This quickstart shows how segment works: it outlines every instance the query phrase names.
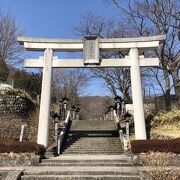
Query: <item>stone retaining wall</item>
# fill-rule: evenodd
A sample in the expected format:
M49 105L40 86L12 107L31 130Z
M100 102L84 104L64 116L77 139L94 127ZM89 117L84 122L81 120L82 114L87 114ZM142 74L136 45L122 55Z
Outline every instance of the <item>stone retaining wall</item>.
M40 156L33 154L23 153L25 154L8 153L10 154L0 154L0 167L7 166L35 166L39 165L40 160Z
M27 127L28 121L32 120L31 119L30 116L35 109L35 105L31 100L31 99L17 95L10 95L0 94L0 138L4 138L19 139L20 134L22 125L26 125L26 127ZM26 136L27 129L25 128L23 140Z
M28 121L28 119L14 118L10 117L12 116L7 116L5 117L0 117L0 138L17 139L19 139L21 129L21 125L27 125ZM24 129L24 134L23 139L26 138L27 128Z
M0 116L7 116L24 118L28 118L31 113L35 108L35 105L30 99L16 95L0 95Z

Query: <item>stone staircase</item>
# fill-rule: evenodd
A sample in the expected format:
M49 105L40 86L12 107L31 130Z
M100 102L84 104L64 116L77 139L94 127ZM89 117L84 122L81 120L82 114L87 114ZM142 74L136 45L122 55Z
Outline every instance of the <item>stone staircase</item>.
M69 138L66 142L62 152L62 154L110 154L122 154L123 150L120 144L120 141L118 137L84 137L77 140L75 141Z
M115 128L114 123L113 121L104 121L81 120L77 121L72 121L71 127L69 132L63 145L62 154L120 154L124 151L123 150L121 146L117 131Z
M39 167L27 167L24 172L24 176L21 177L22 180L120 180L118 179L127 180L140 180L137 169L133 165L130 157L123 155L64 155L43 160Z
M27 167L24 172L24 176L21 177L22 180L120 180L118 179L127 180L140 180L139 174L137 169L133 165L131 157L124 154L113 121L73 121L63 144L62 154L57 157L51 157L48 159L43 159L39 166L35 167Z

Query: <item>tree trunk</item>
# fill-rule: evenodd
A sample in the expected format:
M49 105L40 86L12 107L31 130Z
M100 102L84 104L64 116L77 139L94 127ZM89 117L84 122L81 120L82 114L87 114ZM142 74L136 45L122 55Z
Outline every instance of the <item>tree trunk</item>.
M164 96L165 104L165 108L167 111L171 110L171 101L170 90L167 90Z
M164 96L165 104L165 108L167 111L171 110L171 103L170 88L170 81L168 71L164 70L163 70L165 81L165 92Z
M173 72L172 70L173 75L172 76L174 88L175 95L177 100L177 106L180 107L180 80L178 72L179 70L177 66L176 68L174 68Z
M130 91L126 90L123 92L124 100L126 101L130 100L129 92Z
M5 82L7 79L9 75L9 69L7 65L4 61L0 59L0 80L1 82Z

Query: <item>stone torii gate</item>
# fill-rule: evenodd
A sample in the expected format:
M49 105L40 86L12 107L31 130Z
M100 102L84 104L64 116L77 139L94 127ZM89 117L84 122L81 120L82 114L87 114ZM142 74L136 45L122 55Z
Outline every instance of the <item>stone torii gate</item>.
M52 39L38 38L22 37L18 37L18 42L24 46L26 50L35 51L44 51L44 57L39 57L39 59L29 59L25 60L25 67L34 68L43 68L42 89L40 106L39 121L37 143L45 146L46 148L48 145L49 119L51 90L52 68L82 68L91 67L96 68L101 67L130 67L131 71L132 96L133 98L134 119L135 129L135 135L136 139L146 139L146 133L144 113L141 85L140 67L155 66L159 66L159 58L147 58L139 55L139 50L148 50L157 48L161 42L165 40L165 35L161 35L159 36L146 37L132 38L112 38L102 39L95 36L88 36L81 39ZM119 59L99 59L99 51L118 51L123 50L129 50L129 56L125 56L125 58ZM56 51L65 52L84 52L84 59L58 59L58 57L54 57L52 53Z

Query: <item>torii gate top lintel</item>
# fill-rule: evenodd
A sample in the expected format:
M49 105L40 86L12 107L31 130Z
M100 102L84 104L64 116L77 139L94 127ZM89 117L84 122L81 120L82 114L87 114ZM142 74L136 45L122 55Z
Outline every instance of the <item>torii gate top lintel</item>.
M24 47L28 50L39 51L43 51L47 48L51 48L54 51L81 51L83 50L83 45L84 39L65 39L45 38L33 38L29 37L19 36L17 39L20 44L24 45ZM143 37L125 38L98 38L98 43L99 49L107 50L124 49L129 49L134 47L142 49L156 48L159 44L159 42L165 41L166 37L166 35L160 35L158 36Z
M17 39L20 44L24 45L26 50L35 51L44 51L47 49L52 49L53 51L72 52L82 52L83 50L84 55L84 59L67 59L64 61L61 59L56 58L58 57L53 57L52 67L70 68L75 68L106 67L130 67L131 63L128 56L122 59L100 59L99 55L99 51L103 50L104 51L110 51L129 50L132 48L136 48L141 50L150 49L154 49L158 47L161 42L165 40L166 36L164 35L157 36L146 37L124 38L107 38L103 39L96 36L86 36L81 39L58 39L42 38L38 38L24 37L22 36ZM144 56L139 56L140 66L159 66L159 62L158 58L144 58ZM36 68L43 67L43 57L39 57L39 59L35 61L35 59L27 59L25 62L25 67Z

